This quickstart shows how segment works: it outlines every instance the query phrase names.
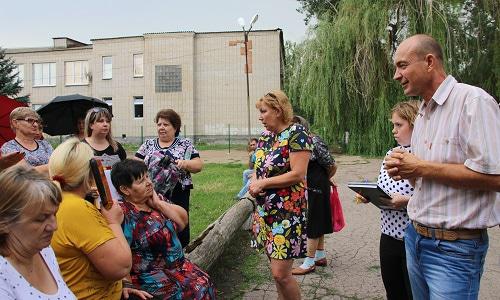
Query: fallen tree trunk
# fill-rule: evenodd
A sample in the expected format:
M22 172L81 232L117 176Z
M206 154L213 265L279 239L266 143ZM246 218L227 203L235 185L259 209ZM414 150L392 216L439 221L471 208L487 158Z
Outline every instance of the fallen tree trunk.
M255 205L253 200L249 198L243 198L236 203L215 221L211 224L194 240L185 248L186 256L193 262L205 270L209 270L221 254L237 232L248 219L251 213L253 212Z

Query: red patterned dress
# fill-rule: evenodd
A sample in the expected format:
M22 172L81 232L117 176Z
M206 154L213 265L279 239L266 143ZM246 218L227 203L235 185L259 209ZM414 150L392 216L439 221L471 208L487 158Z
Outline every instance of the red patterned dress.
M176 233L176 224L155 210L148 212L139 210L132 204L125 201L120 204L124 213L123 232L131 248L133 264L130 273L133 285L161 299L216 299L216 291L208 275L197 266L184 257L182 247Z

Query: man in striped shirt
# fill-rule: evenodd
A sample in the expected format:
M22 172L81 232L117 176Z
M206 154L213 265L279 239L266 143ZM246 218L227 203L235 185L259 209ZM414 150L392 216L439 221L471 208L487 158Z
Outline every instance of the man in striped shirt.
M409 275L414 299L478 299L479 285L488 246L487 228L500 225L500 109L495 99L480 88L460 83L444 71L442 48L432 37L425 35L415 35L402 42L394 55L395 72L394 79L400 82L406 96L420 96L423 101L416 119L411 142L413 154L396 149L386 162L388 173L395 179L410 179L414 184L415 191L409 202L407 209L411 222L405 233L405 243Z

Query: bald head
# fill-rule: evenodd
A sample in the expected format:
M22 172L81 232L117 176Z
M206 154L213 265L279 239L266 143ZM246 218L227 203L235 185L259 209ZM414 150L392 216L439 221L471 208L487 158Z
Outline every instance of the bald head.
M407 49L413 52L420 57L425 57L426 55L431 54L438 60L440 64L443 64L443 52L441 47L437 41L432 37L428 35L422 34L418 34L408 38L402 42L400 47L405 46L409 48Z

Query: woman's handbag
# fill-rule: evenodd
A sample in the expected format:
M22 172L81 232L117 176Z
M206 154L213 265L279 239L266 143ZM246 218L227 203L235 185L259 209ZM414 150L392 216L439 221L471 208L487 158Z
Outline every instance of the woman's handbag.
M342 208L340 200L338 195L337 188L336 186L332 186L331 190L330 199L332 222L333 232L337 232L341 231L344 227L345 226L345 222Z

